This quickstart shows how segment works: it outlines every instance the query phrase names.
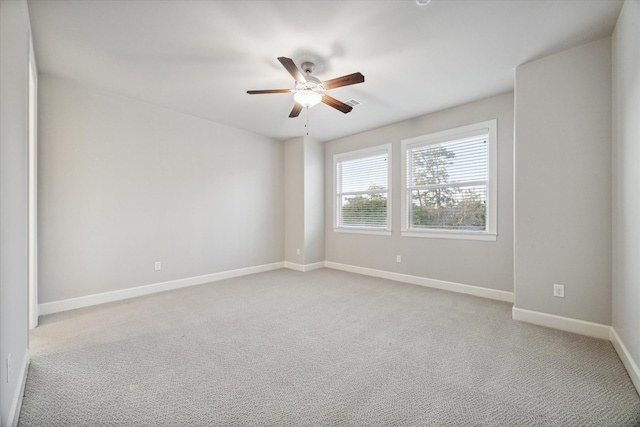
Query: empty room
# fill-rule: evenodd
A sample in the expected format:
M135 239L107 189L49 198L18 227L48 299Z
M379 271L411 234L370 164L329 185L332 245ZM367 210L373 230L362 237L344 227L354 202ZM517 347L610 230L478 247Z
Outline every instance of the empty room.
M640 426L640 136L640 0L316 0L312 1L102 0L0 0L0 426L532 426Z

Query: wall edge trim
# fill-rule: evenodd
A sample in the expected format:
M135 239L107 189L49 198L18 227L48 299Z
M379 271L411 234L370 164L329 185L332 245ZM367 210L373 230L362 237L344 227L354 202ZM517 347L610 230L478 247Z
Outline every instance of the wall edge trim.
M381 270L338 263L329 261L325 261L325 267L365 275L382 278L417 285L448 291L501 301L512 303L514 302L514 296L513 292L502 291L493 289L434 279Z
M315 263L307 264L301 264L284 261L284 268L290 269L302 272L306 272L326 267L324 261Z
M38 309L39 315L44 315L111 302L147 295L160 292L208 283L241 276L274 270L279 269L284 267L284 262L277 262L275 263L267 264L209 274L128 288L114 291L44 303L38 305Z
M551 314L529 310L518 308L514 306L512 310L512 318L515 320L555 329L595 338L609 340L610 334L611 326Z
M19 375L20 375L19 382L20 386L17 395L15 396L11 405L11 411L8 415L8 425L12 427L17 427L21 410L26 384L30 362L30 353L27 348L23 362L21 365Z
M617 333L614 327L610 327L610 340L613 346L627 371L639 395L640 393L640 369L632 357L621 338Z

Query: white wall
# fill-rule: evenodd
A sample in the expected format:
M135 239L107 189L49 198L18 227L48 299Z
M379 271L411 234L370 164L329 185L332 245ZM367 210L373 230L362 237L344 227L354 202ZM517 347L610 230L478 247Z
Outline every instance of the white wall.
M0 425L9 426L16 421L22 386L29 355L28 348L27 253L28 239L27 225L28 201L27 183L28 175L27 165L28 145L28 86L30 25L26 1L15 1L1 0L0 6L0 215ZM11 354L11 379L7 379L7 357Z
M640 170L640 89L640 2L627 0L621 12L613 38L614 113L613 117L614 141L613 175L614 179L614 220L613 227L614 237L613 278L613 327L627 350L630 360L627 366L638 390L640 390L640 300Z
M516 69L515 96L515 308L523 309L607 325L611 324L611 59L610 38L606 38L520 66ZM552 290L555 283L565 285L565 298L553 297Z
M282 261L284 252L283 151L281 143L265 137L78 85L55 77L41 75L39 95L39 245L40 303L56 301L173 280L262 265ZM162 271L154 271L154 261L162 261Z
M285 152L285 261L289 267L303 269L305 265L324 262L324 144L307 136L292 139L284 142Z
M438 280L502 291L512 292L513 274L513 186L513 93L508 93L348 137L329 142L325 146L325 229L326 261ZM498 237L496 242L400 237L401 163L400 140L489 120L497 119L498 129ZM392 142L392 236L339 233L333 232L333 155ZM402 263L396 263L396 255L402 255Z
M284 155L285 161L284 170L285 206L285 244L284 261L296 264L304 265L304 202L304 137L299 137L288 140L284 142ZM296 252L300 250L299 254Z
M308 136L304 138L305 142L304 149L304 194L305 216L304 221L305 227L304 232L305 236L304 253L304 264L312 264L325 261L324 228L324 143L313 139Z

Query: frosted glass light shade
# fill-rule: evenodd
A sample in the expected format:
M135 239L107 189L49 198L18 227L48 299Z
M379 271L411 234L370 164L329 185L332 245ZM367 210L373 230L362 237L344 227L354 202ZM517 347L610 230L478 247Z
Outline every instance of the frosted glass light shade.
M294 100L301 105L307 108L309 108L320 103L322 99L322 95L320 93L310 90L302 90L294 93Z

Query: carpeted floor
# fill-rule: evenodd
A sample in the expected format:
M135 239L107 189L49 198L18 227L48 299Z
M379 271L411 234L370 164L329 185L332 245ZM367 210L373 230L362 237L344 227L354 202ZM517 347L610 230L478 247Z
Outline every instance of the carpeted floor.
M326 269L303 273L284 269L42 317L38 328L31 332L31 361L19 426L322 426L428 425L432 426L640 426L640 399L611 343L513 321L510 304Z

